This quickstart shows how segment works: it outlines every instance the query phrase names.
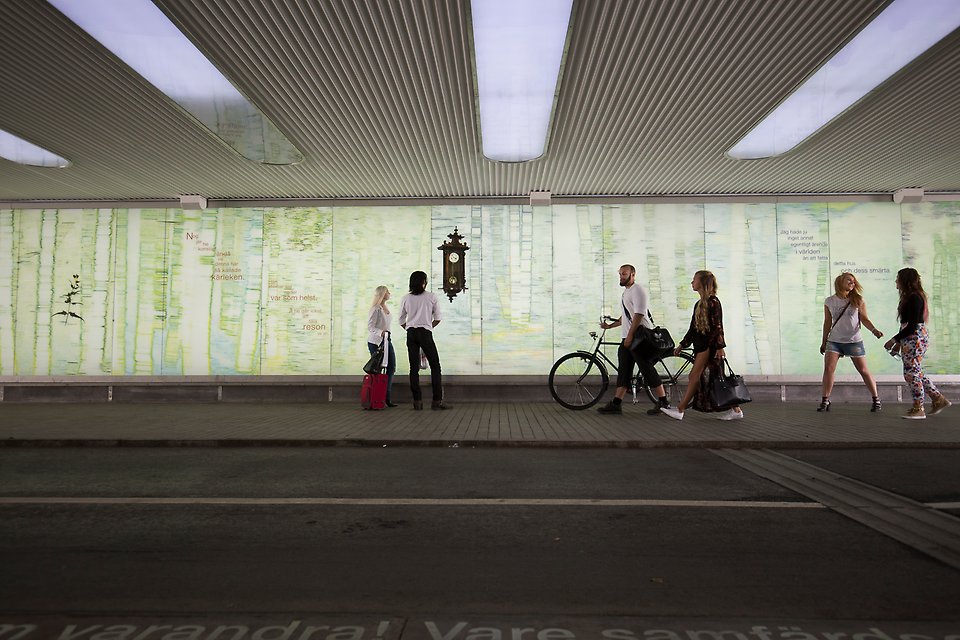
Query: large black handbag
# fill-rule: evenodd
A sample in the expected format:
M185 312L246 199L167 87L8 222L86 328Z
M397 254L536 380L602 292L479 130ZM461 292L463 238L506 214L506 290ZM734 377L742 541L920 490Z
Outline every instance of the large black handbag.
M731 407L751 402L752 398L742 376L735 374L725 357L709 381L709 395L711 403L715 409L727 409Z
M378 374L383 372L382 370L386 369L388 363L384 362L388 340L388 336L389 332L385 332L384 338L378 348L363 367L363 371L368 374Z
M636 360L657 360L671 354L675 348L675 342L666 327L655 326L651 328L639 325L634 333L634 338L630 350ZM652 324L655 324L648 309L647 314Z

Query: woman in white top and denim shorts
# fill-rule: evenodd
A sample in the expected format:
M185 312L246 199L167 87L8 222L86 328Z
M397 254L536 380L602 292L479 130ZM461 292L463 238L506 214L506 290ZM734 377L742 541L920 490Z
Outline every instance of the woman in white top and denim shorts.
M867 367L865 350L860 330L861 324L866 327L878 338L884 336L867 317L866 305L862 295L862 288L853 273L843 272L834 280L835 294L824 300L824 318L822 343L819 351L824 355L824 369L822 383L822 400L817 411L830 411L830 396L834 383L834 376L839 357L849 356L872 396L871 412L881 411L881 402L878 395L876 383Z

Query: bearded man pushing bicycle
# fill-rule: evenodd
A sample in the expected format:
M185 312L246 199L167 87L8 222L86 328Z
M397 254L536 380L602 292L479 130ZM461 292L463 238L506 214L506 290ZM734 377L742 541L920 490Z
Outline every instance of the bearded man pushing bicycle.
M658 415L661 409L669 405L660 377L654 366L657 356L652 359L638 358L630 350L637 327L641 325L653 329L649 311L649 295L646 289L635 282L636 270L633 265L625 264L619 268L619 281L624 290L621 301L622 317L610 323L601 322L600 326L604 329L622 326L623 340L618 349L618 366L617 387L614 399L598 409L600 414L622 414L622 400L631 383L634 367L638 366L645 383L658 398L654 407L647 411L648 415Z

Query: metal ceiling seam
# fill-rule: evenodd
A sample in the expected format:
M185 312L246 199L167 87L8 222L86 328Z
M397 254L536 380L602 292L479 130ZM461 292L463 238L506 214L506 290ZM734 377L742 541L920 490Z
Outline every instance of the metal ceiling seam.
M881 147L897 144L903 139L912 140L918 137L914 131L923 125L921 118L914 117L906 118L907 123L912 121L912 127L895 126L897 121L916 113L924 106L931 105L935 110L938 105L936 99L930 100L931 93L923 91L915 85L909 88L902 87L893 91L882 91L873 94L853 105L835 120L825 125L817 134L826 148L844 146L848 145L850 135L857 135L864 143ZM919 78L938 88L942 87L942 83L936 78L925 77L920 73ZM942 140L947 132L940 130L937 139Z
M600 143L596 140L607 138L604 134L597 131L602 128L599 123L600 118L607 117L607 112L598 110L589 114L577 115L577 119L569 120L562 124L561 130L573 129L574 133L568 136L557 135L558 145L562 144L566 147L552 159L546 172L552 180L554 192L569 192L577 189L572 187L595 173L601 167L609 165L613 160L602 153L598 153ZM619 138L618 127L610 127L609 137ZM636 147L635 141L622 141L632 147Z
M405 112L409 123L416 125L416 134L412 139L409 131L405 130L397 132L404 135L408 148L416 152L421 156L426 155L427 150L425 146L431 135L429 124L424 117L427 113L419 99L415 105L412 100L406 103L408 107ZM402 74L405 81L404 87L406 95L413 98L417 93L411 90L415 87L416 81L410 71L411 67L410 62L411 58L408 50L411 45L411 39L409 35L409 25L404 22L405 34L399 31L399 21L394 21L389 24L384 21L388 28L386 33L387 37L396 36L390 41L395 51L399 50L403 53L396 58L406 66L407 72ZM427 180L433 182L436 177L423 175L421 179L421 191L428 191ZM421 173L424 173L425 164L421 161L420 166ZM415 106L419 111L410 111ZM422 78L417 79L422 83ZM389 28L392 23L393 29ZM419 156L418 161L422 160Z
M231 21L229 16L225 14L213 15L196 11L193 22L212 26L214 30L205 32L207 36L201 39L208 55L218 60L224 58L233 60L234 64L217 64L235 85L239 85L245 95L277 95L280 100L265 99L270 106L266 107L263 100L258 100L254 105L279 129L275 121L288 122L298 122L302 126L304 122L296 113L284 107L289 101L283 99L286 95L273 79L276 74L266 67L265 62L273 59L263 56L252 59L244 56L235 35L241 31L236 23ZM296 145L308 160L311 148L304 150L303 140ZM263 45L268 45L269 36L261 32L259 42ZM290 140L289 132L281 130L286 138ZM219 29L214 18L219 18ZM265 92L261 88L265 86L270 90ZM230 56L222 55L229 50Z
M696 187L692 185L683 185L675 183L676 178L673 176L667 176L663 179L674 182L674 190L680 190L680 191L696 189ZM699 129L684 128L683 131L687 131L687 139L695 132L699 135L695 136L703 139ZM735 104L735 101L729 100L722 102L726 105ZM721 169L719 166L715 165L717 169ZM657 176L658 180L661 176ZM702 188L703 184L699 186ZM702 167L703 162L701 162Z
M402 133L399 127L394 126L393 135L383 135L391 130L389 126L385 129L381 126L378 138L371 137L374 132L368 128L367 135L367 147L372 150L385 146L389 147L391 142L398 153L411 148L410 141L396 135ZM384 180L381 187L384 192L389 190L388 184L392 185L398 176L398 167L395 163L379 168ZM369 57L364 55L367 47L360 47L360 51L354 46L355 42L348 39L344 40L338 38L342 51L346 51L342 44L346 42L354 51L354 58L358 61L366 57L369 63ZM379 97L364 89L364 98L368 104L377 104ZM337 14L337 19L343 28L344 22L343 17ZM338 62L346 69L347 65L337 55ZM399 103L395 102L395 113L400 114ZM357 20L348 17L348 23L353 25ZM369 71L373 72L374 68L371 64ZM381 72L385 80L387 76ZM360 34L355 28L354 33ZM358 105L358 112L362 110ZM397 82L394 86L400 87ZM390 94L389 90L383 93ZM384 141L390 141L386 145ZM382 124L382 120L377 123Z
M317 172L324 176L324 180L328 183L342 183L342 178L338 178L338 173L326 170L324 160L329 159L323 155L323 150L317 150L321 154L314 158L312 162L307 163L310 171ZM324 140L328 152L332 155L339 153L337 160L339 164L351 165L354 158L353 154L345 153L344 149L338 145L338 139L330 136ZM284 113L291 119L306 123L307 114L302 108L296 112L284 107ZM298 84L301 88L306 89L312 93L316 104L323 104L324 100L310 89L312 83L300 82ZM334 130L343 130L349 128L342 122L334 122L327 123L327 129ZM294 101L289 94L280 92L280 95L284 98L284 102L292 105ZM325 120L326 110L320 116L319 121ZM315 149L312 142L306 143L309 149ZM323 73L317 73L316 77L322 77ZM303 130L310 130L306 126ZM332 69L334 65L329 65ZM370 177L375 179L375 175ZM313 178L316 179L316 173Z
M657 91L658 87L669 86L668 77L670 70L667 65L652 64L658 70L653 74L648 74L646 84L649 90L639 97L640 102L636 108L634 117L626 120L619 131L620 147L633 141L632 147L636 149L640 140L652 137L659 139L659 129L662 125L663 114L657 111L664 111L672 105L663 91ZM675 52L679 50L678 43L660 49L660 58L665 59L677 59ZM646 171L645 167L652 163L648 146L644 156L644 162L633 169ZM601 134L600 143L617 134L618 132L609 128ZM678 37L670 38L670 31L665 31L662 38L672 43L677 43L683 39ZM680 21L672 14L666 14L662 18L676 26ZM661 25L651 25L659 31ZM657 105L651 111L650 104ZM641 131L643 135L637 136Z
M727 113L729 104L737 104L736 94L731 91L730 83L704 66L694 64L696 60L691 60L689 65L695 69L693 78L689 83L703 88L700 92L692 95L697 96L691 117L699 126L686 127L679 133L688 140L695 132L699 144L693 145L686 139L684 149L712 147L711 139L704 136L700 131L713 129L708 126L709 120L706 115L711 112L716 114L718 104L724 106L723 113ZM718 40L730 40L732 34L716 29L710 31L710 36L706 38L703 47L713 52L710 56L715 67L729 68L726 62L735 56L741 57L743 49L735 45L726 51L715 45ZM700 32L705 35L708 31L705 29Z
M91 164L91 163L84 161L84 155L71 154L75 167L84 168L95 173L105 174L113 171L110 166L102 163ZM60 113L61 109L57 106L48 104L41 100L36 105L32 111L36 114L41 114L49 112L56 113ZM72 141L82 139L81 134L72 131L68 131L58 137L66 142L64 144L69 146ZM80 181L80 185L84 182L90 182L90 180L83 178L83 172L74 174L74 180ZM103 145L94 144L92 148L108 151L107 147ZM70 78L63 82L74 83L80 81ZM144 137L149 140L152 138L148 135ZM146 173L143 173L144 178L148 177ZM160 137L156 137L155 140L159 141ZM99 171L97 167L104 167ZM135 167L131 171L138 171ZM38 88L37 91L43 91ZM64 184L64 181L58 181ZM153 177L153 173L149 177ZM44 176L48 178L52 176ZM110 136L105 135L105 138Z
M443 103L446 107L445 112L446 132L445 139L450 160L458 160L458 162L443 163L449 174L455 177L453 182L461 193L467 191L466 176L462 172L458 175L454 167L463 167L468 160L464 148L467 132L465 123L461 121L463 102L460 82L465 82L468 75L464 70L458 75L454 70L456 58L454 53L453 40L454 35L452 29L438 28L436 40L439 44L440 59L444 63L437 65L438 78L448 97ZM437 9L449 16L441 3ZM448 19L436 21L441 25L450 23ZM456 100L451 99L455 94Z
M647 13L634 13L632 21L626 25L622 19L613 18L616 6L622 8L624 3L601 3L600 13L581 11L596 20L602 20L607 10L612 7L610 21L616 21L617 29L607 41L598 31L590 28L590 23L579 13L575 18L586 35L582 38L576 38L569 48L562 96L558 103L553 134L556 146L568 143L574 153L564 153L555 158L553 173L561 185L576 181L589 170L582 162L584 150L592 144L592 138L597 135L598 112L588 107L609 93L608 85L613 84L614 64L602 65L602 59L611 60L615 57L612 51L607 52L606 42L623 34L622 40L632 43L628 53L619 58L632 58L629 54L641 47L639 39L631 38L633 25ZM606 66L610 69L609 74L601 74L599 83L587 68L586 54L600 51L599 57L591 56L590 60L602 69ZM628 90L625 82L614 88L614 95L621 91L626 94ZM579 86L571 84L577 79L590 77L590 82L580 82ZM591 100L581 99L585 93L591 94ZM567 136L568 126L572 135ZM624 111L630 106L625 104Z
M400 92L395 89L382 92L392 103L394 107L392 111L388 109L382 111L389 115L390 121L385 130L385 136L390 138L398 151L404 148L397 137L403 130L397 118L400 112L400 104L394 97ZM380 56L369 56L370 47L362 47L361 51L371 68L375 65L380 71L381 75L385 80L388 75ZM366 34L368 42L372 42L375 37L381 44L381 50L383 49L382 40L377 30L370 31L367 24L361 24ZM400 178L397 167L395 163L391 168L393 180ZM405 146L411 146L408 141ZM394 82L394 87L399 86Z
M185 132L184 125L194 132L200 127L204 135L212 135L205 126L134 72L124 63L116 64L112 54L96 44L96 48L89 50L101 59L109 61L105 68L109 76L101 76L106 89L104 96L114 91L126 96L132 103L147 111L153 119L150 126L144 126L143 122L130 123L132 127L126 137L157 143L167 140L169 136L155 128L156 122L162 122ZM219 151L229 150L223 155L232 155L237 152L217 138L213 148ZM197 141L204 149L207 160L212 162L209 145L201 143L202 138L194 133L190 138ZM105 135L105 139L110 137L109 133L116 134L117 130L113 129ZM83 86L89 86L90 79L86 78ZM87 34L78 34L85 38Z
M342 159L351 158L350 165L358 161L355 145L347 145L341 136L328 135L324 142L327 147L333 152L330 156L317 158L318 162L333 161L338 151ZM310 87L310 83L304 80L304 75L307 71L305 66L299 68L298 76L301 80L298 84L308 93L314 96L314 105L323 105L323 98L314 93ZM369 175L371 179L381 181L381 189L387 176L382 171L375 173L371 171ZM359 132L362 128L358 122L354 122L352 127L356 133L354 137L354 141L361 139ZM305 110L301 109L296 114L298 119L303 120L307 117ZM361 172L359 163L354 169L354 173ZM299 101L291 99L287 101L292 105ZM331 126L331 130L338 130L337 126ZM304 62L304 65L311 64L308 62ZM323 165L317 164L318 169Z
M401 127L393 127L394 130L390 132L392 138L398 146L397 147L398 151L408 150L408 157L414 158L413 162L422 162L426 155L419 141L416 137L411 139ZM404 175L399 164L400 160L398 158L390 167L391 185L395 181L397 176ZM393 76L396 95L404 95L408 93L407 91L400 92L405 86L405 82L400 82L395 74ZM378 140L368 136L368 148L372 150L379 148ZM419 189L424 190L425 184L422 183L423 177L421 175L407 181L415 183L421 182ZM367 100L370 102L376 102L376 97L367 93ZM385 193L391 188L396 187L388 187L386 182L382 188ZM397 107L396 111L399 115L401 111L400 107L402 103L396 102ZM382 140L384 132L380 131ZM420 139L426 138L426 136L421 135ZM409 109L407 113L409 116Z
M623 38L636 44L627 51L612 52L611 65L620 68L626 67L625 72L635 71L638 77L644 78L640 81L639 95L623 104L621 111L611 114L607 106L611 97L616 98L618 79L612 76L605 78L605 86L594 86L594 76L583 75L585 91L591 95L591 99L580 104L576 110L577 118L585 118L591 126L585 127L578 122L573 123L577 131L575 142L579 151L594 148L608 139L618 139L636 149L636 137L629 141L625 139L625 132L644 110L649 92L643 91L643 87L649 84L649 76L642 73L642 59L649 56L652 39L644 39L641 33L630 33L630 28L639 28L636 21L624 26L627 30ZM589 169L582 164L581 158L576 157L569 177L576 182L583 180L593 168ZM621 86L625 97L638 92L636 81L628 90L625 81ZM616 126L599 127L597 121L611 122L611 115L622 113L623 117L612 119ZM607 154L598 156L598 161L605 163L609 161ZM644 14L654 21L661 12ZM601 95L604 99L602 108L591 108L601 100ZM649 25L649 29L656 30L658 25L654 22ZM581 65L591 64L592 60L584 60ZM623 65L626 60L632 61L632 65Z
M55 172L50 175L43 174L43 182L45 186L49 181L56 182L61 184L65 184L65 182L61 176L57 176ZM31 167L21 167L29 173L36 175L41 171L43 171L43 169ZM81 191L85 188L81 185L80 189Z
M472 73L465 67L458 65L461 60L457 55L456 32L463 32L465 22L458 23L459 29L454 26L450 10L451 5L440 5L444 18L445 31L448 37L442 39L443 54L445 62L446 82L456 95L455 103L452 109L452 124L454 132L462 134L452 136L454 143L453 149L455 157L459 159L459 166L466 168L472 159L468 153L469 141L473 138L475 123L468 124L466 115L472 105ZM469 192L471 188L468 173L464 172L460 179L460 192ZM463 90L470 79L466 98Z
M80 36L80 40L74 39L75 43L85 47L89 44L95 45L95 49L88 49L88 53L101 60L110 63L105 67L98 67L107 72L109 76L99 76L100 82L103 89L116 89L136 106L142 106L151 104L144 100L143 87L155 93L156 89L151 85L138 83L134 87L130 82L130 76L127 65L117 66L115 58L94 41L88 39L84 33L78 34L71 32L63 34L64 38L61 43L76 35ZM29 69L36 74L38 67L32 65L34 61L39 60L34 52L29 53L13 50L9 54L13 56L24 55L19 59L22 63L19 68ZM60 83L71 82L87 87L91 85L91 79L86 77L83 81L71 75L64 76L60 75ZM73 110L82 113L87 113L91 110L95 111L103 108L102 103L97 107L81 104ZM43 60L44 65L55 58L51 57ZM77 52L73 50L72 55L76 57ZM102 94L106 94L110 91L103 91ZM30 31L27 27L23 31ZM30 86L37 86L34 82ZM7 60L11 59L8 55Z
M704 180L703 172L708 170L707 167L713 167L721 171L728 159L720 148L723 145L715 143L715 138L723 135L714 129L712 122L708 116L710 105L721 101L714 95L702 94L700 100L695 102L692 115L700 114L700 118L694 118L690 125L677 130L675 138L667 140L669 149L681 149L684 153L692 156L692 164L685 165L684 172L689 174L694 172L698 173L696 181ZM670 182L676 184L684 191L696 190L696 186L676 182L679 178L671 167L671 173L658 172L651 176L651 182ZM661 167L669 167L669 163L663 161L658 163Z
M778 93L775 100L771 100L767 108L755 110L756 115L744 129L743 135L755 126L784 100L807 78L823 65L841 45L835 44L827 48L822 33L812 28L794 30L801 35L794 50L799 51L802 55L780 56L774 55L767 64L758 70L758 77L769 77L774 73L785 76L798 78L789 88ZM840 33L850 33L850 28L847 23L857 23L861 28L864 21L863 17L851 18L846 21L841 21L839 16L827 22L834 27L831 31L836 32L838 26L844 26ZM786 190L784 184L774 185L775 189ZM787 49L773 47L773 51L787 51ZM805 61L815 59L818 63L812 64ZM792 66L785 66L784 59ZM806 47L804 43L811 43ZM819 11L815 16L820 16ZM820 37L815 36L820 33Z
M407 34L411 36L415 33L419 39L418 46L411 46L415 43L411 37L405 42L404 53L405 58L409 55L415 62L416 73L412 75L414 80L419 83L419 91L414 93L427 130L431 135L431 139L426 141L428 145L440 143L441 136L432 117L427 117L432 115L429 105L438 102L437 97L434 93L432 84L429 80L421 71L424 67L421 61L426 62L426 58L423 52L429 43L425 41L419 28L416 7L409 7L404 3L398 3L402 17L402 21L407 30ZM404 8L410 8L409 15L403 14ZM421 99L421 95L427 95L427 99Z
M551 143L554 147L551 156L552 163L555 167L560 166L566 156L563 151L566 147L564 124L570 116L564 98L577 88L570 76L575 65L578 36L579 31L575 29L573 33L573 37L567 50L567 58L565 62L564 87L556 103L553 119L550 123L551 131ZM471 89L476 90L477 83L475 61L471 68ZM580 3L574 2L572 11L577 12L580 7ZM482 132L480 132L478 143L482 150ZM475 104L475 111L479 111L479 104ZM464 44L469 49L469 41ZM555 177L558 173L555 169L554 173ZM574 20L581 19L575 16Z
M730 174L733 167L730 162L738 162L726 156L726 151L732 143L727 137L725 132L713 129L711 121L706 117L700 117L700 127L694 128L688 128L688 137L694 136L698 142L696 146L701 152L700 157L691 168L698 172L698 181L707 182L718 177L718 174ZM728 105L736 105L737 101L725 84L718 84L716 92L704 96L704 100L710 100ZM709 110L709 105L704 104L699 110L703 114ZM693 149L694 145L688 143L688 149Z
M441 108L445 102L439 98L443 94L443 90L440 86L441 76L433 46L427 46L435 43L429 28L430 20L421 20L426 26L427 33L425 38L421 25L421 21L416 20L418 13L415 8L412 12L415 30L420 39L421 46L415 48L422 53L424 65L420 65L425 70L432 99L427 102ZM434 143L444 148L448 157L452 156L449 146L450 131L442 130L434 117L429 117L430 125L433 130L434 138ZM452 162L441 162L432 168L449 182L452 175L449 171ZM436 173L430 177L437 178ZM425 4L420 6L425 8Z
M674 98L675 92L685 92L684 86L674 82L675 91L666 95L667 99L663 103L666 110L668 107L671 112L673 111ZM605 171L610 177L612 185L617 185L619 180L623 178L628 168L624 166L618 171L615 169ZM666 166L666 162L657 162L653 159L647 161L662 168ZM605 145L612 146L611 143L607 143L605 138L600 141ZM647 179L652 182L656 182L655 178L647 175ZM672 153L677 147L673 146L668 153ZM703 35L707 30L697 30ZM689 56L689 47L686 52ZM668 145L660 145L665 147ZM688 131L688 128L683 129ZM635 178L635 172L633 174Z
M858 114L860 122L845 122L843 127L824 132L823 145L828 149L848 144L844 137L849 131L858 132L865 129L868 133L861 140L882 151L886 147L899 146L902 139L911 140L920 137L916 131L924 126L922 118L913 118L913 126L906 128L893 126L900 115L918 111L914 103L916 96L928 96L926 104L936 105L936 97L930 103L929 98L934 93L904 89L899 94L888 94L881 103L867 107ZM951 149L950 139L960 142L960 119L956 128L945 131L941 130L939 136L929 144L939 143ZM868 170L862 163L852 172L848 169L845 173L847 179L856 180ZM936 79L930 79L930 84L940 86ZM954 82L960 88L960 82Z
M350 168L351 175L363 173L363 168L356 153L356 146L344 147L343 132L350 130L354 140L361 140L360 129L360 124L354 120L349 126L345 126L344 121L339 119L329 120L327 126L328 130L337 132L341 135L329 135L325 142L332 156L336 154L335 161ZM337 65L332 64L313 45L314 59L307 63L313 66L316 72L315 76L323 77L323 70L316 67L317 63L326 60L328 69L333 70L336 75ZM385 189L387 182L387 176L382 172L367 171L369 176L375 184L379 182L379 189ZM336 118L332 110L322 109L318 110L314 109L312 113L319 121L324 121L331 117ZM305 82L301 85L314 95L316 105L322 105L325 101L322 97L313 93L310 82ZM328 82L331 97L335 95L346 105L347 101L342 99L339 89ZM330 180L344 185L344 177L338 172L341 177ZM320 157L318 161L333 160L333 157L328 158ZM349 188L355 191L357 186L353 185ZM304 72L310 71L305 67ZM316 42L321 42L319 37Z
M384 144L384 140L390 140L397 150L396 156L406 151L407 155L417 159L413 162L421 161L424 155L423 150L418 148L417 140L409 138L401 127L396 126L397 119L392 127L381 127L379 134L379 139L368 136L367 145L371 152ZM403 90L403 83L398 81L396 74L386 74L387 68L383 64L379 54L375 59L383 79L391 78L393 83L393 91L384 91L381 95L397 96L407 93ZM384 169L386 181L382 188L385 192L395 188L396 181L403 173L399 164L400 160L395 160ZM394 112L397 118L401 116L402 107L401 102L394 100ZM377 104L379 97L368 92L365 95L368 103ZM357 59L364 57L370 59L366 54L367 47L361 47L360 55L354 54ZM351 17L348 21L352 24L358 21ZM363 33L370 33L364 25ZM343 22L343 18L339 14L337 19ZM418 176L415 180L423 180L422 176ZM353 47L355 43L351 42L349 46ZM385 26L387 21L382 21ZM371 65L371 71L375 68Z
M453 11L448 11L448 27L451 34L451 50L453 58L457 60L454 77L461 76L464 80L463 84L453 83L458 89L458 96L462 111L462 131L470 133L461 138L462 148L463 169L465 174L465 193L483 193L482 187L485 161L482 154L482 143L479 114L479 108L472 40L472 34L465 25L471 23L467 5L460 3L450 5ZM454 25L462 25L459 29Z
M630 40L619 36L630 29L622 19L622 2L605 2L590 8L600 7L599 11L587 11L585 2L575 4L579 9L574 16L574 37L567 51L567 59L564 65L564 85L555 110L553 128L551 135L555 148L568 141L574 154L568 153L558 158L554 170L562 176L570 170L568 162L571 157L581 155L583 148L582 136L585 132L588 136L595 130L595 112L589 109L590 101L583 99L585 93L590 93L593 101L606 94L606 88L614 71L611 65L604 65L603 61L613 59L613 53L607 43L614 40ZM591 28L597 21L616 25L609 38L603 38L598 29ZM585 61L587 52L596 63L591 69L587 67ZM570 136L566 136L568 123L573 125ZM590 83L577 81L588 76ZM639 14L634 14L634 20L639 20Z
M696 58L683 60L680 66L694 68L696 76L685 78L684 84L677 83L667 94L667 103L671 109L681 100L686 104L693 102L693 108L688 114L688 121L685 126L673 128L674 138L661 138L665 143L651 160L657 167L649 177L652 189L662 192L659 184L673 182L677 180L672 163L667 162L666 155L678 149L684 154L707 146L703 142L712 128L712 120L704 116L710 111L710 106L719 103L727 106L728 102L718 101L713 93L715 89L709 79L710 69L696 64ZM706 89L698 92L687 92L687 87L697 85ZM678 191L690 191L691 187L678 184ZM711 159L701 154L700 166ZM720 60L714 57L715 63Z
M281 126L294 120L295 112L285 108L290 102L284 99L284 93L272 79L280 75L274 63L276 47L259 49L261 52L269 50L270 56L261 54L250 58L250 64L246 66L247 82L243 83L244 93L256 107L304 156L305 161L309 152L304 151L302 140L298 145L291 140L291 128ZM290 33L290 25L285 23L282 28L276 16L272 16L275 29L259 29L260 41L265 43L269 38L268 33ZM221 34L225 33L222 27L214 32L219 37L209 38L213 42L227 40ZM225 75L232 75L230 65L222 62L218 66L225 71ZM213 24L213 20L195 21L204 24ZM282 49L293 53L296 49ZM230 59L237 60L241 58L236 56ZM253 66L254 76L249 70ZM225 26L221 18L220 25ZM264 91L264 86L270 90ZM301 124L303 119L297 119ZM284 76L285 80L290 76Z
M656 88L657 77L652 77L649 87L633 106L626 100L622 101L624 108L622 112L606 111L597 115L605 121L615 120L619 127L597 127L588 142L592 147L608 149L612 152L600 155L596 164L580 172L578 182L584 183L595 182L595 175L606 175L605 187L617 190L616 183L628 177L635 191L637 179L648 180L651 165L655 165L651 153L663 144L661 120L674 110L664 91ZM617 166L610 162L616 153L622 153L632 161L624 162Z

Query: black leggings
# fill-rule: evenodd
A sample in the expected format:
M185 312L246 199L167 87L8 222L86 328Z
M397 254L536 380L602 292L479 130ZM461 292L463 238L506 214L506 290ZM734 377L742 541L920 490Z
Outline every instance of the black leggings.
M420 350L422 349L430 365L431 378L433 398L433 402L439 402L443 400L442 390L441 367L437 350L431 330L423 328L409 328L406 339L410 368L410 386L413 400L422 401L422 394L419 381L420 365Z

